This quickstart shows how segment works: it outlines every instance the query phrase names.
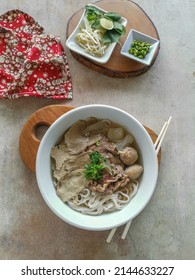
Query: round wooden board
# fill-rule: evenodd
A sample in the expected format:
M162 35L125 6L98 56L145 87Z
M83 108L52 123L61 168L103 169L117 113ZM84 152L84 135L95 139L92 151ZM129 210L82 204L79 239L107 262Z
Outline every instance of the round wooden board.
M21 132L19 140L19 149L21 157L25 164L31 171L35 172L36 161L36 157L38 150L40 142L40 141L36 136L36 130L39 126L44 125L48 126L49 127L54 121L67 112L75 108L73 107L62 105L51 105L42 108L32 114L32 116L28 119ZM157 134L154 131L149 128L145 126L145 127L149 134L154 144L157 138ZM161 153L162 152L159 152L158 157L158 162L160 166Z
M158 55L160 47L160 43L156 51L152 61L149 66L136 62L125 57L120 54L121 46L117 44L108 62L104 64L99 64L92 61L72 51L71 52L74 57L81 63L93 70L101 73L110 77L120 78L124 78L137 76L142 74L149 70L155 61ZM120 41L122 45L123 45L131 29L134 29L150 36L159 40L159 36L156 28L151 20L143 10L138 5L131 1L117 0L108 1L98 1L93 4L107 11L115 12L126 18L128 22L126 28L126 34L121 37ZM83 9L73 15L68 22L67 27L67 39L76 27L83 12Z

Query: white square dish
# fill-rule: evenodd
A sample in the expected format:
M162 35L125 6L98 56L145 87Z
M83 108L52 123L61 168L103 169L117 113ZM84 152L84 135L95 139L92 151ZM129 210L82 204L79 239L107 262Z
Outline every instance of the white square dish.
M146 65L150 65L160 41L154 38L140 32L133 29L131 29L123 46L121 50L121 55L125 56L138 62ZM150 52L142 59L137 57L132 54L129 53L129 49L131 48L131 45L134 40L145 42L150 44Z
M112 43L108 46L103 55L103 56L100 57L94 56L84 50L77 42L75 38L76 36L80 31L80 26L84 26L84 19L86 15L86 10L85 10L82 15L81 18L76 27L72 33L69 37L66 42L66 46L72 51L77 53L97 63L103 64L107 62L109 59L116 45L116 43ZM127 20L123 17L121 15L120 23L125 27L127 24ZM87 5L95 7L101 11L105 13L108 12L94 5Z

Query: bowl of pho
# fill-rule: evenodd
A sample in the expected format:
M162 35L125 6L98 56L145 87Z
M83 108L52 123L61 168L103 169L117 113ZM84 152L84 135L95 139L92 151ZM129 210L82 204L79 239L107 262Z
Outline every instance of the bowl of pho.
M51 210L60 218L64 221L76 227L88 230L98 231L111 229L122 225L134 218L143 210L149 201L155 189L158 175L158 165L157 158L153 143L148 133L142 124L138 120L128 113L118 108L106 105L96 104L78 107L66 113L56 120L49 128L42 139L38 150L36 162L36 176L38 185L43 198Z

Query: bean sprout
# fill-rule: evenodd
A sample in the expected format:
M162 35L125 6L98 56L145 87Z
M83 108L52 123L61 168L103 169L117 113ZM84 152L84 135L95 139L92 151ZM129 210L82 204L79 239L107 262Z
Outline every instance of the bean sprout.
M98 29L94 30L92 28L88 23L85 27L86 28L81 28L81 30L76 36L76 40L81 47L85 49L84 50L94 56L98 56L99 57L103 56L104 53L107 47L107 45L103 43L102 42L103 33L102 31Z

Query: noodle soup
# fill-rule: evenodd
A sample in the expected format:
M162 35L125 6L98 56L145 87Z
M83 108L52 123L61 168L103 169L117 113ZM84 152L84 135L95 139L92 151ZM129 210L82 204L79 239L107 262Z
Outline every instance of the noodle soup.
M84 214L93 215L97 215L123 209L137 192L139 183L139 179L143 171L141 156L136 142L133 136L121 126L107 119L98 119L94 117L90 117L84 120L79 120L72 125L64 134L63 140L57 145L53 146L51 150L52 170L53 179L57 194L63 202L68 204L71 208Z

